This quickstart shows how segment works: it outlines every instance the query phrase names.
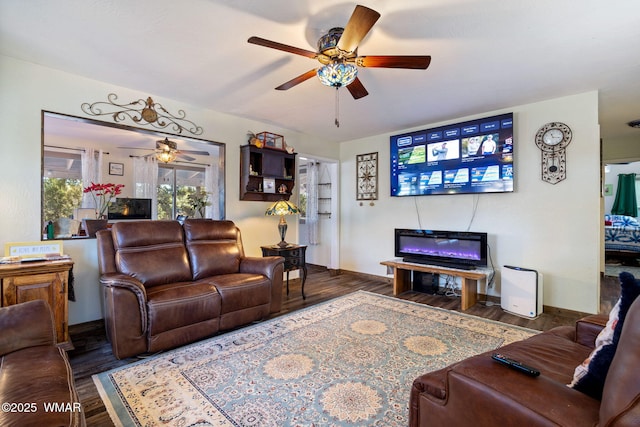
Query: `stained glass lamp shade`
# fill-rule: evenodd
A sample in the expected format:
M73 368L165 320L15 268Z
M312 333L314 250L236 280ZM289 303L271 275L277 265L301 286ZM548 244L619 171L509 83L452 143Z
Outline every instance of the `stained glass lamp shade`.
M318 69L317 75L323 85L334 87L341 87L346 86L353 82L357 76L357 67L353 64L334 61Z
M295 215L300 213L299 208L291 202L284 200L279 200L269 207L265 213L266 216L280 216L280 221L278 225L278 228L281 239L280 243L278 243L278 246L284 248L290 246L285 240L286 233L287 229L287 224L284 218L285 215Z

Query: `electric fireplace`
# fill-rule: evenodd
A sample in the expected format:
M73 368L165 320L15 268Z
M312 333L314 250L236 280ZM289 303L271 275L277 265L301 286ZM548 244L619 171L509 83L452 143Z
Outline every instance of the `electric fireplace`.
M446 231L399 229L395 229L395 257L401 257L403 261L462 269L471 269L487 266L487 233Z

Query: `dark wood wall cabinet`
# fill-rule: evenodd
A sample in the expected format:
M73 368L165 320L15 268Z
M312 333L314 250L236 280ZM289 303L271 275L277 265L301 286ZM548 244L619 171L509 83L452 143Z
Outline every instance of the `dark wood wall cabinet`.
M245 145L240 147L241 152L240 185L240 200L257 201L276 201L282 199L289 200L295 184L296 160L297 153L289 153L283 150L266 148L259 148L253 145Z

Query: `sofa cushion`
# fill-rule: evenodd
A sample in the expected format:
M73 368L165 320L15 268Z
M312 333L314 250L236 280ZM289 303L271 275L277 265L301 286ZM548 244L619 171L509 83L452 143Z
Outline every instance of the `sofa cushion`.
M0 426L71 426L84 425L84 417L81 404L74 386L72 370L67 358L65 350L53 345L44 345L27 348L4 355L0 359L0 403L19 403L24 410L14 412L6 411L0 411ZM65 410L55 411L45 411L44 404L65 404ZM33 411L28 411L35 403L37 410Z
M45 300L31 300L23 303L1 307L0 312L0 356L9 353L30 347L46 345L54 345L56 340L56 334L49 305Z
M624 272L620 274L621 295L611 312L608 322L596 339L596 346L591 353L575 370L573 380L569 386L597 399L601 399L604 385L611 362L615 355L621 333L627 313L631 305L640 293L640 284L631 273Z
M221 314L225 314L230 312L243 310L247 308L270 304L271 298L271 283L269 279L263 275L238 273L238 274L221 275L210 278L209 281L216 286L221 297Z
M232 221L218 221L198 219L185 220L184 227L186 245L193 273L193 278L196 280L216 275L235 273L239 272L240 260L244 255L238 229Z
M116 255L116 266L118 271L136 278L142 282L146 288L159 285L191 280L192 278L181 225L176 221L138 221L130 223L122 222L115 223L112 228L112 233Z
M155 286L147 291L148 322L150 335L155 335L170 330L218 318L221 310L220 295L212 284L205 282L193 283L187 282Z

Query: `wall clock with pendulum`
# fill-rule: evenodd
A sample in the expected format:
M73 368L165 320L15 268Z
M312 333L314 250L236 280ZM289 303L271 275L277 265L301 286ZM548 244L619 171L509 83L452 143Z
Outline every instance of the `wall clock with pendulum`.
M535 143L541 151L542 157L541 168L542 180L549 183L554 184L558 183L566 178L566 148L572 140L572 131L566 124L558 122L550 122L541 127L537 132L535 138Z

